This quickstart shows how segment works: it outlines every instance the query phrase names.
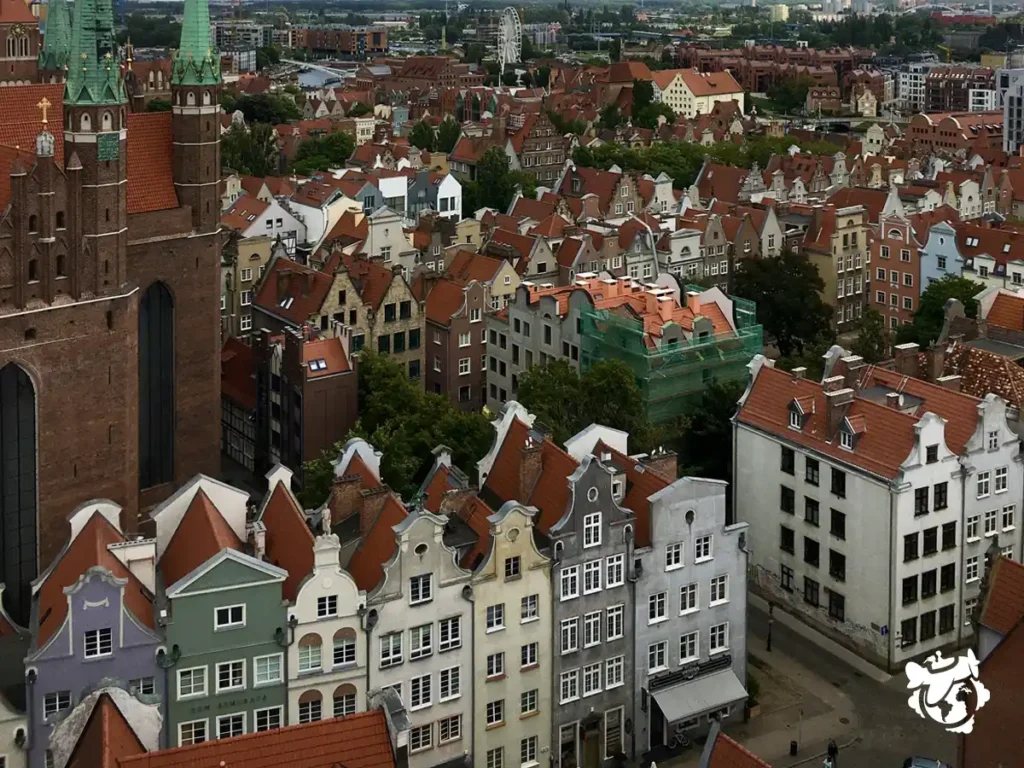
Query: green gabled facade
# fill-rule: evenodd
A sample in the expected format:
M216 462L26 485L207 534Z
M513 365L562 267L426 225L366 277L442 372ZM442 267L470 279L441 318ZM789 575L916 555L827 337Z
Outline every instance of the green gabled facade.
M64 104L74 106L108 105L125 103L126 99L119 52L116 41L111 0L77 0L74 10Z
M184 8L180 45L174 57L172 85L209 85L219 83L221 79L219 55L213 46L208 5L207 0L186 0Z
M53 71L62 70L67 67L70 59L71 31L71 15L66 0L49 0L47 7L45 33L43 45L38 58L38 66L41 71Z

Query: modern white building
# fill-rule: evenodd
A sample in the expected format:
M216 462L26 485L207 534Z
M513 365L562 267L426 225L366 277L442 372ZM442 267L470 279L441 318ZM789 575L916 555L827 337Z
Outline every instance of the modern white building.
M992 394L982 400L958 392L959 377L943 377L935 385L913 377L922 364L916 344L897 346L896 370L885 370L832 347L822 383L807 381L801 368L784 373L760 355L751 362L751 379L734 420L734 504L740 518L748 523L753 573L750 588L875 664L892 671L938 648L958 646L971 631L969 618L978 597L986 551L991 548L1019 560L1021 553L1019 506L1024 485L1018 439L1008 425L1006 404Z
M997 71L997 80L999 91L1001 95L1004 118L1004 129L1003 150L1012 155L1018 154L1024 141L1024 69L1005 69Z

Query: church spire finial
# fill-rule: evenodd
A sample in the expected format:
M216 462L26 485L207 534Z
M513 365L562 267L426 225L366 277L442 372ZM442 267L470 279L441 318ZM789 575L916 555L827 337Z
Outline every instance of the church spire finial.
M111 0L78 0L75 4L70 43L67 79L64 100L67 105L92 105L123 104L126 98L113 19L113 10Z
M211 41L211 30L208 0L185 0L181 33L180 44L174 58L172 85L207 85L219 83L221 78L219 54L213 49Z

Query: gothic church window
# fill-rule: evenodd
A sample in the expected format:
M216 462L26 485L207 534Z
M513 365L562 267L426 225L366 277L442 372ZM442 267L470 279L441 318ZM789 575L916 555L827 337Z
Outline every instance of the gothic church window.
M174 477L174 306L170 291L163 283L157 282L149 286L140 302L139 323L140 386L139 429L140 453L139 457L140 487L147 488L172 481Z
M86 132L91 131L91 119L88 113L82 115L81 120L81 131Z
M104 131L109 131L113 129L112 116L109 111L105 111L102 115L101 120L101 129Z

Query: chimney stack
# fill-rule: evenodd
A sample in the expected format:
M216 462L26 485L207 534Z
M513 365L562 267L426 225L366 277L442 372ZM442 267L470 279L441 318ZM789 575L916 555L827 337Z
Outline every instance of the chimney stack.
M678 467L677 454L660 446L654 450L650 455L643 459L642 464L647 467L653 472L669 482L673 482L678 479Z
M671 321L675 305L674 299L668 296L659 297L658 306L659 316L663 323L667 323Z
M825 391L826 405L826 439L830 440L834 437L854 398L855 390L848 388L839 388ZM833 377L839 379L842 383L842 377Z
M792 380L796 381L805 379L807 371L807 368L803 366L799 366L792 369L791 372Z
M252 556L256 559L262 561L266 555L266 527L264 523L260 521L256 521L248 525L248 542L252 548Z
M838 391L844 388L845 384L845 376L833 376L823 380L822 383L823 390L826 394L832 392Z
M701 304L699 292L691 291L686 294L686 307L695 315L700 314Z
M859 389L860 372L866 365L862 357L855 355L850 355L840 359L844 366L843 374L846 387L854 389L855 391Z
M919 366L919 345L915 343L906 343L904 344L896 345L894 349L895 357L895 365L896 371L902 375L917 378Z
M948 376L942 376L936 379L935 383L950 391L959 392L961 391L961 376L957 375L950 375Z
M359 476L355 474L340 478L334 477L332 488L328 501L329 522L324 526L324 533L329 533L331 527L339 525L353 516L361 513L363 502L361 494L361 482Z
M886 406L899 411L901 395L896 392L891 392L886 394Z
M925 353L926 357L927 369L926 373L928 381L937 382L943 378L946 348L945 344L934 342Z

